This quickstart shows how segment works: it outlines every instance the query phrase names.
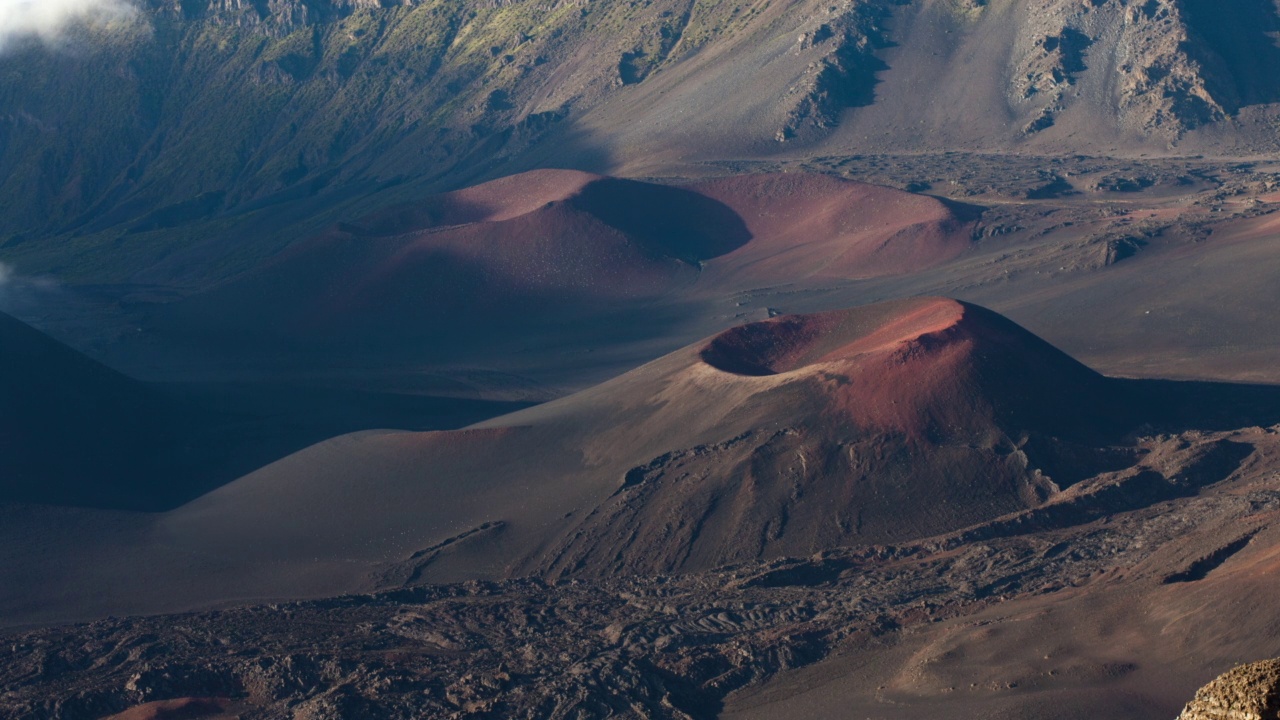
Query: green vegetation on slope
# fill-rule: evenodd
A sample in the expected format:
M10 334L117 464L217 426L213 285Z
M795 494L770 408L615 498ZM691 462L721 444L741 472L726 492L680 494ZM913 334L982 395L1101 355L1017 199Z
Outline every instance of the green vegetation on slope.
M172 228L197 225L210 217L311 197L337 187L374 186L407 178L441 178L462 165L474 176L553 128L575 108L644 78L753 13L744 0L666 0L582 2L428 0L422 4L320 11L298 0L264 19L251 9L182 14L155 8L140 26L113 38L79 38L75 52L34 47L0 59L0 256L73 276L120 277L149 263L133 253L160 259L182 238ZM695 43L681 42L696 7L700 24Z

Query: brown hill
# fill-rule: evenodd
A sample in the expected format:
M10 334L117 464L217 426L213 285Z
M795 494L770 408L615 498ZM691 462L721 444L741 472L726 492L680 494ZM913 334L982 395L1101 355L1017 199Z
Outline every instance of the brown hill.
M756 175L675 186L596 176L578 172L545 170L530 172L380 211L358 221L339 224L316 237L296 244L249 276L160 311L160 326L216 353L234 352L249 340L282 342L305 349L343 347L363 352L373 344L414 360L452 358L497 343L543 343L553 334L560 346L588 343L620 327L662 334L689 314L676 310L666 320L652 310L655 304L682 306L713 293L812 278L866 278L907 273L950 261L970 246L972 218L964 211L936 199L817 174ZM317 355L304 353L299 362L317 363Z
M815 315L782 318L728 330L701 347L694 370L704 386L750 386L750 401L731 409L691 391L672 396L672 405L736 420L732 439L665 453L627 472L620 488L581 522L548 558L553 573L663 573L787 555L801 555L848 544L893 542L940 533L1039 503L1120 458L1089 449L1116 438L1125 414L1108 398L1107 381L995 314L950 300L917 300Z
M743 244L750 236L734 213L720 203L688 190L564 171L537 171L384 211L354 223L342 223L322 235L293 246L252 276L186 302L172 312L175 328L215 329L225 336L252 335L316 345L387 343L404 352L413 352L448 353L456 343L492 343L506 331L520 332L531 324L541 331L621 303L641 304L691 285L698 278L697 263Z
M1037 504L1081 478L1126 460L1125 453L1100 450L1127 428L1106 380L991 312L949 300L923 299L747 325L692 346L588 391L459 432L416 434L382 432L340 437L287 458L165 516L160 523L180 546L250 564L324 559L387 563L387 577L449 579L543 572L556 575L686 571L849 544L898 541L952 530Z
M1236 428L1276 419L1275 393L1252 388L1113 380L1101 377L993 312L952 300L924 298L750 324L711 337L584 392L454 432L372 431L337 437L291 455L170 512L151 516L45 513L8 514L0 563L7 577L37 577L38 585L0 595L0 608L13 617L52 619L180 609L233 599L326 596L353 590L431 582L523 576L578 577L691 572L729 564L811 554L828 548L903 543L957 530L964 541L1087 519L1186 495L1240 462L1239 446L1225 442L1185 448L1160 433ZM1167 462L1150 448L1167 446L1180 460ZM89 585L101 591L84 598L72 589ZM1129 436L1135 428L1156 441Z
M975 212L930 197L819 174L791 173L747 175L697 182L689 187L730 207L741 217L752 237L752 241L709 263L707 283L731 289L797 281L805 278L860 279L907 274L938 266L957 257L970 247Z

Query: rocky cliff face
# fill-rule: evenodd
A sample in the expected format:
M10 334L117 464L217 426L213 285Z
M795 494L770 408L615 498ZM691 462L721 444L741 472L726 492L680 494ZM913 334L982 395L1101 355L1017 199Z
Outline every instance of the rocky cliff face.
M1271 720L1280 717L1280 660L1268 660L1235 668L1202 688L1179 716L1179 720Z
M1039 112L1023 130L1030 134L1053 126L1057 114L1077 100L1086 74L1107 76L1105 82L1092 84L1109 90L1113 113L1122 127L1135 133L1174 136L1225 118L1228 108L1238 107L1228 73L1208 73L1205 62L1214 62L1213 52L1196 36L1181 2L1177 0L1067 2L1051 0L1036 7L1016 49L1011 97L1015 107L1035 107Z
M360 10L373 10L414 5L414 0L148 0L150 11L191 20L203 19L272 28L290 29L343 17Z

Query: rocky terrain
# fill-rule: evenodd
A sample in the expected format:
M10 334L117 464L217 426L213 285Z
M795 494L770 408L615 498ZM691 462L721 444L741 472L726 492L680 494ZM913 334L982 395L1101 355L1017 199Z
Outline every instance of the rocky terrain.
M986 717L992 702L1018 697L1023 717L1078 717L1079 708L1053 710L1062 693L1078 687L1094 695L1089 715L1108 719L1134 716L1104 709L1109 701L1137 691L1157 708L1180 704L1183 698L1162 698L1151 678L1194 677L1219 660L1221 649L1200 658L1144 656L1162 643L1160 597L1164 589L1238 587L1237 565L1247 574L1275 549L1273 475L1256 462L1210 472L1188 471L1186 448L1222 441L1247 444L1263 455L1276 451L1276 430L1252 429L1216 437L1188 436L1153 440L1159 479L1138 481L1128 490L1099 489L1060 503L1062 512L1029 512L953 534L899 545L854 547L701 573L549 582L535 579L414 587L320 601L281 603L167 617L114 619L44 630L7 632L0 647L0 715L16 718L99 718L137 705L176 698L223 698L184 717L529 717L605 717L636 714L651 717L698 718L745 712L755 688L785 687L796 672L838 660L860 667L884 716L919 717ZM1136 635L1108 659L1082 640L1095 630L1076 626L1076 640L1045 654L1038 643L1018 651L1005 634L1026 623L1048 631L1050 614L1028 611L1039 605L1082 608L1119 591L1127 598L1122 611L1099 611L1087 625L1123 622ZM968 629L984 629L985 638L936 657L916 649ZM966 675L965 663L987 652L1011 653L988 676ZM1273 618L1253 605L1228 612L1230 618L1257 628ZM1192 623L1177 626L1175 642L1196 643ZM948 676L956 672L977 682L950 688ZM1270 636L1254 636L1252 648L1275 647ZM933 708L921 698L935 694L953 699ZM1192 618L1215 613L1190 601Z
M136 617L6 633L0 710L14 717L95 717L189 697L186 707L246 717L603 716L626 712L662 717L748 716L786 697L791 716L819 716L797 672L872 662L882 687L858 700L928 717L928 694L951 691L985 641L956 639L994 609L1046 602L1105 624L1119 612L1142 618L1121 659L1101 659L1090 642L1047 651L1045 668L1037 655L998 649L1006 634L987 637L1009 664L1007 679L970 680L970 699L949 716L986 717L992 702L1014 702L1023 716L1052 717L1061 693L1154 693L1140 653L1164 643L1216 643L1272 617L1250 601L1213 621L1241 623L1234 631L1161 630L1163 612L1212 613L1194 594L1171 600L1162 594L1179 587L1270 596L1277 411L1274 388L1107 380L994 314L952 301L919 299L815 316L783 317L728 331L586 393L451 434L362 433L308 449L166 515L10 510L5 526L6 617L32 624L105 615ZM1271 635L1256 632L1176 666L1179 679L1193 677L1223 652L1270 647ZM897 653L910 645L954 642L966 648L920 667ZM334 594L344 588L366 588L334 599L256 604L246 598ZM148 619L140 614L228 602L241 608ZM92 600L74 594L89 584L99 589Z
M590 718L972 720L1264 719L1277 714L1275 661L1280 654L1275 597L1280 559L1280 261L1280 5L1268 0L127 0L0 7L0 719Z
M1280 672L1274 659L1235 668L1202 688L1179 716L1179 720L1223 720L1234 717L1267 718L1280 716Z

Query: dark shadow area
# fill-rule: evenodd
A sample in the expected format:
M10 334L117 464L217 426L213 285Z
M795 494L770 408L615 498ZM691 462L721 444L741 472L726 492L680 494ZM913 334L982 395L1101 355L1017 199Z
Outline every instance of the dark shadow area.
M301 449L344 434L372 429L423 431L453 430L528 407L534 403L495 401L468 398L376 392L265 382L257 383L214 383L173 385L160 388L168 398L202 417L200 424L187 433L182 455L174 460L184 466L187 481L164 488L154 501L141 503L135 509L156 510L173 508Z
M1190 564L1186 570L1168 575L1163 579L1162 584L1171 584L1191 582L1195 582L1205 579L1208 575L1250 544L1256 533L1250 533L1214 551Z
M190 200L163 207L149 213L128 227L125 234L134 234L172 228L208 218L221 209L225 199L225 192L212 192L202 194Z
M1188 431L1219 432L1280 424L1280 386L1156 380L1103 379L1102 383L1093 383L1082 377L1066 381L1057 387L1049 388L1043 378L1036 384L1012 382L1013 400L1024 401L1015 416L1036 421L1034 427L1048 428L1049 432L1028 434L1021 448L1036 465L1049 471L1059 485L1066 487L1101 473L1120 470L1133 464L1138 452L1133 438L1180 434ZM1254 449L1248 443L1222 442L1217 455L1186 471L1181 482L1192 489L1217 482L1229 476ZM1172 492L1163 481L1155 485L1161 493Z
M100 408L110 414L109 419L79 413L67 418L50 406L49 412L28 414L24 433L11 433L9 423L0 423L7 439L21 438L19 449L0 441L0 501L123 510L164 511L181 505L301 449L337 436L372 428L422 431L455 429L527 407L529 403L378 393L261 383L172 386L157 389L145 396L152 405L122 403Z
M822 110L833 113L846 109L853 109L872 106L876 101L876 88L882 81L879 76L891 68L875 54L864 55L853 43L845 43L837 54L838 63L827 65L819 74L814 83L820 106L828 102L833 106ZM885 42L872 45L876 52L893 47L892 43Z
M116 502L132 503L159 479L151 476L150 463L171 450L186 419L180 410L157 392L99 364L6 315L0 314L0 496L3 500L115 506Z
M925 192L917 194L924 194L943 204L960 222L976 222L987 212L988 207L971 203L963 202L942 196L929 194ZM908 193L912 191L908 187Z
M172 508L304 447L344 433L377 428L417 430L453 429L526 407L529 403L484 401L465 398L379 393L262 383L155 387L139 383L94 361L7 316L0 316L0 501L131 510L160 510Z
M1049 52L1060 51L1063 71L1070 75L1074 75L1084 72L1087 68L1085 57L1094 40L1083 33L1073 28L1065 28L1061 34L1057 36L1046 37L1044 41L1044 49Z
M1186 430L1225 431L1254 426L1267 427L1280 424L1280 386L1210 382L1157 380L1114 380L1124 401L1135 409L1135 419L1150 426L1156 431L1177 432Z
M752 237L745 223L734 210L720 202L697 193L681 188L621 179L609 178L590 183L575 197L567 201L574 207L595 216L610 226L665 255L696 263L726 254L746 244Z
M1280 14L1274 0L1232 0L1229 10L1221 0L1186 0L1184 4L1190 30L1203 41L1208 52L1201 59L1211 68L1219 67L1228 75L1219 80L1228 92L1215 94L1225 96L1216 98L1232 113L1246 106L1280 102Z
M1060 177L1056 176L1046 183L1030 190L1026 191L1025 198L1029 200L1039 200L1060 198L1069 195L1078 194L1074 187L1067 181Z
M723 372L750 377L763 377L789 371L798 367L797 357L793 357L795 349L811 341L820 333L819 329L809 326L800 318L783 318L775 321L752 323L738 326L725 331L713 338L699 353L702 361Z

